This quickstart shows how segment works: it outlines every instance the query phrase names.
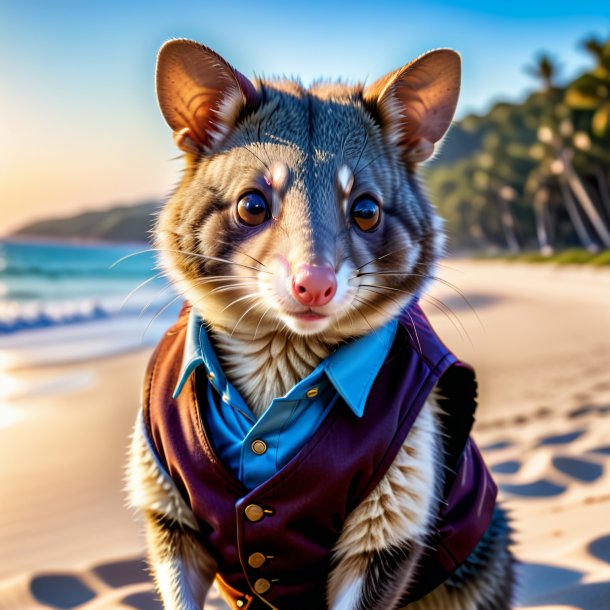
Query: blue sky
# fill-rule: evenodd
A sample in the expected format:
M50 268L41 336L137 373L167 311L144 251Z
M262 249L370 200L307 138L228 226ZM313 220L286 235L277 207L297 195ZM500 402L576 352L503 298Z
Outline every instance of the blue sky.
M180 166L168 160L174 155L170 135L158 111L154 95L153 78L156 52L163 41L173 37L191 37L213 48L244 73L300 75L305 84L320 76L371 80L430 49L444 46L457 49L463 55L464 77L458 116L486 110L496 99L517 100L534 85L522 69L541 50L549 51L562 62L566 78L590 65L587 56L578 49L578 42L588 34L610 36L610 2L594 0L575 2L447 2L442 0L375 2L204 2L132 2L0 1L0 209L8 227L38 216L63 214L83 206L99 207L114 201L134 201L145 196L162 196L171 188Z

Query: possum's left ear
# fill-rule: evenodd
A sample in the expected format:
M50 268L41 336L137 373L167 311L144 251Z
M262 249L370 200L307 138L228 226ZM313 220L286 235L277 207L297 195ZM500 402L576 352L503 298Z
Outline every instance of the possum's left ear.
M417 163L430 157L434 150L434 146L443 136L449 127L456 108L460 88L461 68L461 59L458 53L449 49L438 49L425 54L399 69L379 79L366 88L363 95L365 102L378 117L384 130L393 142L401 146L404 151L405 160L409 163Z

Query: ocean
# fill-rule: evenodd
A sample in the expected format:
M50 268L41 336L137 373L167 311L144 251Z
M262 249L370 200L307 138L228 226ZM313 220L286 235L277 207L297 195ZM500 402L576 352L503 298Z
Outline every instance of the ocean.
M137 320L144 330L158 312L168 305L176 295L156 268L154 254L146 244L81 244L49 243L40 241L0 240L0 335L11 335L48 327L63 326L95 320L110 319ZM158 316L166 321L175 317L180 305L179 298L172 304Z

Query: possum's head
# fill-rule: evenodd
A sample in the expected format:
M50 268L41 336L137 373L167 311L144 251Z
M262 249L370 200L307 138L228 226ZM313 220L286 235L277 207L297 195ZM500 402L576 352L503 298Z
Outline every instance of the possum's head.
M421 291L439 256L442 240L439 222L416 180L416 165L429 157L451 123L459 92L460 60L456 52L444 49L432 51L366 87L322 83L305 90L297 81L250 81L210 49L188 40L171 40L160 49L157 70L157 90L161 109L174 134L176 143L186 154L186 171L180 185L160 215L156 236L162 263L185 296L217 331L249 336L288 329L300 335L322 334L332 342L363 334L390 320Z

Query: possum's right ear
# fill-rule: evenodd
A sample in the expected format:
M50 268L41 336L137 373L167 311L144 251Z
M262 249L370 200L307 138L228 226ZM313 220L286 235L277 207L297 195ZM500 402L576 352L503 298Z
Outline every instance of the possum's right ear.
M174 133L174 139L178 147L186 152L197 154L210 149L227 135L244 106L257 106L259 99L259 93L251 82L212 50L191 40L177 39L166 42L160 49L157 60L156 83L158 101L162 113Z

